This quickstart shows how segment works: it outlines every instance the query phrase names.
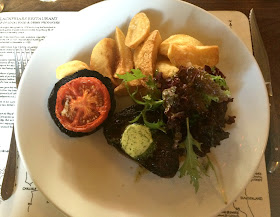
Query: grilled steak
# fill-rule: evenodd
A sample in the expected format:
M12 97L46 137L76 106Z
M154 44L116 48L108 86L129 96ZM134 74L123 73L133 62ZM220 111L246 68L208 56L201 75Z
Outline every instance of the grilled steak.
M141 158L137 159L131 157L122 149L121 140L122 135L125 129L130 123L143 109L142 105L134 105L114 114L104 127L104 134L106 139L109 144L113 146L121 153L127 157L135 161L153 173L161 177L169 178L174 177L179 167L179 153L172 148L173 144L173 139L166 134L160 131L156 130L152 131L152 135L155 145L155 149L150 155L145 158ZM143 125L142 119L136 122Z

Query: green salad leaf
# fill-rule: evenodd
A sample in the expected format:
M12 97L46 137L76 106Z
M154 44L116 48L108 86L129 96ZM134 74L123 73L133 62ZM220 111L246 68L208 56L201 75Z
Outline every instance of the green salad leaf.
M209 74L211 80L218 85L221 89L221 94L222 94L228 98L231 96L228 85L227 86L226 80L219 75L218 76ZM204 94L203 95L205 102L206 106L209 106L211 102L211 101L218 102L220 101L220 97L216 95Z
M163 103L163 101L159 95L156 85L151 76L150 75L148 79L146 82L147 88L148 86L149 93L144 96L142 96L142 101L136 98L136 94L138 93L138 89L136 89L132 94L130 91L127 83L131 81L141 79L146 77L142 72L140 69L131 69L131 72L126 72L125 74L121 75L117 74L118 77L124 81L122 82L124 82L129 95L133 99L135 103L142 105L144 105L144 108L137 117L133 119L130 123L134 123L137 122L142 116L145 125L151 129L158 130L165 132L164 126L165 126L164 122L161 119L156 122L150 122L147 120L146 113L150 111L154 110L160 107Z
M125 74L121 75L122 74L117 74L118 78L122 79L124 82L128 82L139 79L147 77L141 72L141 70L139 69L131 69L131 72L133 73L127 72Z
M194 186L195 190L195 192L197 192L199 188L199 178L200 180L202 174L207 175L205 169L198 159L199 157L194 151L194 147L199 148L197 149L201 150L201 145L198 141L193 138L190 132L189 125L189 120L188 117L186 121L187 127L187 135L183 143L185 147L186 151L186 156L185 160L182 165L179 169L180 174L179 177L182 177L186 175L186 174L190 176L190 183Z
M229 89L225 79L220 76L210 75L212 80L220 86L220 87L226 89L224 90L228 90Z

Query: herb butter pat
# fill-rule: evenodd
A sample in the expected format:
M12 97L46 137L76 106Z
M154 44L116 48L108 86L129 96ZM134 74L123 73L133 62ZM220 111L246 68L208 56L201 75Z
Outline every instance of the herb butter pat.
M145 153L153 142L152 135L149 128L143 125L137 124L130 124L132 125L128 125L123 133L121 140L122 149L130 156L133 158L139 157L141 155Z

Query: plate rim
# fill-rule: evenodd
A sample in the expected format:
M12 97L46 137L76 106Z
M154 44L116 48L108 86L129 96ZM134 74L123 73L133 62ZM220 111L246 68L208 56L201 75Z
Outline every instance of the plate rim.
M52 204L62 212L67 214L68 215L70 214L63 210L53 202L51 198L48 198L48 197L37 183L36 179L32 174L32 173L29 169L28 165L26 163L24 155L22 154L21 145L18 145L18 149L21 157L22 163L23 161L24 166L37 187L40 191L48 200L52 202ZM183 2L178 0L166 0L164 1L172 2L176 1L181 3L183 4L187 4L192 7L199 8L197 9L202 10L210 15L217 21L224 25L225 25L222 21L202 8L187 2ZM83 13L91 10L91 8L101 4L110 4L107 2L111 2L115 0L107 0L105 1L99 2L89 6L85 8L78 12L76 13ZM18 116L18 99L17 99L16 100L16 111L15 120L17 120ZM17 141L18 141L19 135L17 124L15 126L15 132ZM259 158L258 162L260 163L260 161L262 157L266 147L266 145L265 144L262 148L262 155L259 156ZM47 40L44 40L39 46L36 50L35 52L38 52L42 49L38 49L38 48L43 46L40 45L47 42L49 37L48 36ZM267 110L268 117L267 118L268 120L266 128L269 129L269 110ZM17 91L17 98L19 94L22 86L24 82L21 82L20 86L19 87L19 91ZM253 60L258 68L259 69L259 73L261 73L258 65L254 58L253 59ZM232 32L239 41L241 41L239 37L233 32ZM250 180L249 178L248 181L245 186L240 192L242 192L249 182ZM27 71L28 71L31 64L27 64L29 65L26 67ZM269 131L267 129L266 134L267 134L266 138L268 139L268 135ZM255 170L258 168L259 164L258 164L256 165L255 166ZM232 201L229 201L228 205L226 207L230 205ZM52 31L55 32L51 35L54 35L56 31ZM221 212L221 210L220 209L217 213ZM255 172L252 172L252 177L254 173ZM124 2L127 0L121 0ZM268 102L268 96L267 98L267 104ZM251 54L249 51L247 53ZM224 210L225 208L221 209Z

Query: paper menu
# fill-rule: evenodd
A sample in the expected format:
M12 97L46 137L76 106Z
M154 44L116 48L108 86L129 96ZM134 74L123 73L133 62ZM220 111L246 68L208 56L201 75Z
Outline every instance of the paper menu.
M29 48L34 52L39 44L53 29L70 16L77 12L15 12L11 13L4 13L0 15L0 84L0 182L2 183L3 176L7 158L12 129L13 118L16 88L15 87L15 81L14 58L13 51L15 47L21 47L22 49ZM0 200L0 216L11 217L26 217L30 216L43 217L58 217L65 216L40 193L30 178L19 157L18 158L17 181L14 195L7 201ZM263 158L257 171L251 182L237 200L224 211L217 216L219 217L232 217L251 216L270 217L270 211L265 162ZM248 19L242 13L231 11L211 12L216 16L222 20L230 28L237 33L251 51L251 43Z

